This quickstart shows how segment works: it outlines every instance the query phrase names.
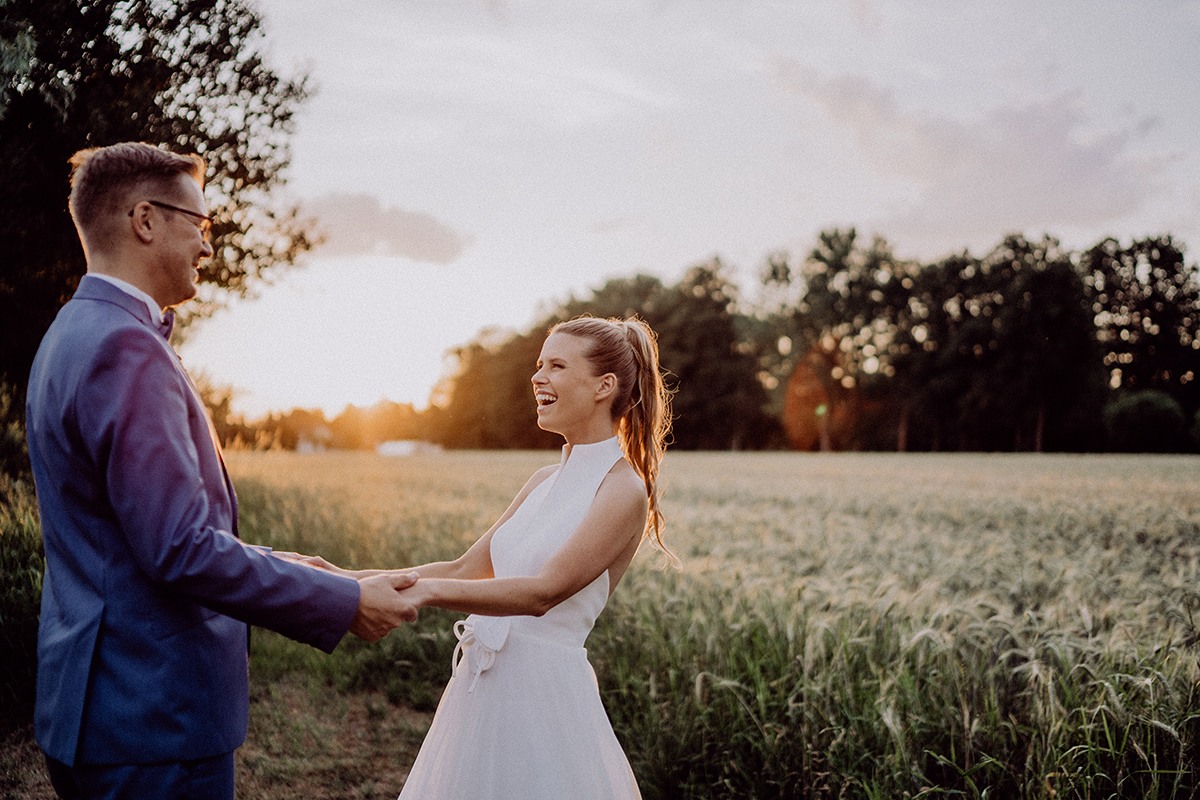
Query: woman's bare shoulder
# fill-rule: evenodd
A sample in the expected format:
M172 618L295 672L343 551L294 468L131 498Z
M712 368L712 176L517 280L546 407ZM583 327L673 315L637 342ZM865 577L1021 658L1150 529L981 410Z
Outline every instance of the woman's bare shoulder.
M636 501L644 501L646 493L645 483L630 464L623 458L617 461L606 476L602 484L608 491L624 499Z

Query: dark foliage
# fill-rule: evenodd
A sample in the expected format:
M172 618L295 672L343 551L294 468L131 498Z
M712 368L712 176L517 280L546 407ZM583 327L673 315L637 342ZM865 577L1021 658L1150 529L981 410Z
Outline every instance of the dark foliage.
M789 402L776 402L794 446L834 449L1095 451L1105 448L1105 408L1114 389L1157 388L1176 400L1186 419L1196 413L1200 354L1200 284L1195 267L1185 265L1182 248L1168 236L1138 240L1125 247L1108 238L1081 256L1063 250L1051 236L1035 241L1012 234L982 259L964 251L927 266L899 261L881 238L863 248L853 231L827 230L802 266L795 270L781 254L771 258L764 279L767 286L798 289L797 298L773 312L777 323L760 326L769 337L783 333L794 346L791 358L775 358L767 341L758 341L761 361ZM1191 447L1186 435L1172 433L1173 452ZM822 412L818 423L812 422L814 407Z
M311 245L294 211L276 214L265 201L289 161L288 140L295 108L306 96L305 80L284 80L264 64L259 51L261 19L245 0L192 0L179 4L148 0L8 0L0 28L0 168L0 235L6 243L0 282L0 378L23 388L38 343L60 306L69 298L85 269L83 253L67 211L69 157L81 148L138 140L204 156L209 163L206 192L214 217L214 257L201 265L200 282L210 287L243 294L266 269L290 262Z
M1120 395L1105 408L1104 417L1107 434L1108 449L1115 452L1133 452L1166 453L1186 452L1193 449L1185 428L1185 415L1178 401L1165 392L1154 389L1145 389Z

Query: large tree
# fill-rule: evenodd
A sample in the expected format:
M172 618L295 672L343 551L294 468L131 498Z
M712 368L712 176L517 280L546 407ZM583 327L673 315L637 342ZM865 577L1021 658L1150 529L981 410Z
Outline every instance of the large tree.
M201 300L193 309L209 308L225 292L244 293L266 269L292 261L311 244L294 210L276 213L267 201L270 190L279 184L288 161L294 111L307 94L304 78L284 79L261 59L261 17L243 0L0 0L0 237L5 249L0 277L0 376L23 388L36 347L58 308L69 298L84 270L84 258L67 211L68 158L78 149L138 139L207 158L207 195L214 217L214 257L201 265Z
M506 334L492 330L483 332L476 340L452 351L459 365L456 373L434 392L444 412L439 442L449 448L498 449L532 449L551 448L561 444L561 437L538 428L531 380L544 338L544 332L536 329L530 333Z
M1075 449L1083 444L1078 437L1099 432L1065 430L1080 423L1071 417L1089 409L1097 419L1103 402L1103 380L1098 349L1083 281L1069 254L1051 236L1035 242L1016 234L1009 236L980 262L965 306L981 336L972 344L974 361L985 366L968 389L966 412L974 411L975 446L986 449L1043 450L1048 437L1058 449Z
M822 449L877 448L887 440L903 448L907 432L908 402L898 388L905 375L897 373L896 365L911 355L911 339L920 308L914 301L916 266L896 258L887 240L877 236L863 247L855 228L822 231L814 248L795 271L781 254L771 258L763 280L768 288L778 291L792 286L794 299L775 310L789 357L777 360L767 347L768 367L785 386L784 421L794 446L805 448L817 442Z
M1200 409L1200 273L1195 265L1186 265L1183 248L1168 235L1135 240L1123 247L1116 239L1107 238L1082 254L1081 263L1105 365L1113 388L1133 392L1153 389L1168 393L1178 401L1189 418Z
M599 317L625 318L635 315L646 321L657 334L661 365L666 373L666 383L673 392L673 447L691 450L759 449L775 442L778 427L766 412L767 394L759 378L756 358L740 339L737 288L728 278L725 265L717 258L690 268L678 284L666 287L658 279L642 275L609 281L586 299L572 299L559 308L550 322L587 313Z
M445 414L442 441L447 447L526 448L557 446L562 438L537 429L530 379L547 330L555 323L586 313L600 318L637 316L646 321L658 336L660 360L673 395L674 423L672 445L680 449L733 449L762 447L773 442L778 427L765 411L766 394L757 376L755 358L742 347L738 339L735 291L718 260L691 268L678 284L666 287L657 277L642 275L609 281L583 298L570 298L527 333L507 334L484 332L477 340L454 351L459 369L439 390Z

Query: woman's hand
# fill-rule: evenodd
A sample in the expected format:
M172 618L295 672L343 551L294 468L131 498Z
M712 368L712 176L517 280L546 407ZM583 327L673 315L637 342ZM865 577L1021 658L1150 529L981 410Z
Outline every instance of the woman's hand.
M289 552L273 551L272 555L282 559L339 575L356 579L364 576L357 572L341 568L331 563L319 556L309 556L297 553Z
M422 582L414 571L397 571L388 573L404 576L412 576L416 581L407 588L398 590L398 593L403 601L410 604L414 612L430 604L432 598L428 579Z
M357 577L353 571L343 569L329 562L321 556L305 556L298 562L308 566L348 577Z

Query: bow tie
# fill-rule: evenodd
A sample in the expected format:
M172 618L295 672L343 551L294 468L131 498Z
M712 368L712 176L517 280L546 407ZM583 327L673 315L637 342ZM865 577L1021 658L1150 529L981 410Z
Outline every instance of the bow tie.
M175 318L175 312L172 310L168 310L163 313L162 322L157 325L157 328L164 338L169 341L173 329Z

